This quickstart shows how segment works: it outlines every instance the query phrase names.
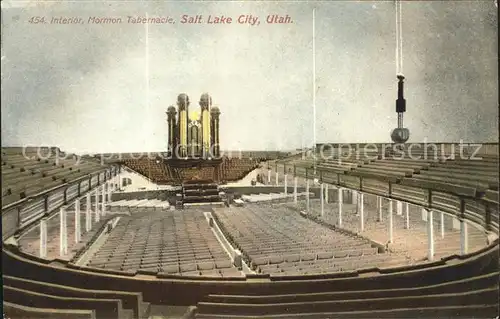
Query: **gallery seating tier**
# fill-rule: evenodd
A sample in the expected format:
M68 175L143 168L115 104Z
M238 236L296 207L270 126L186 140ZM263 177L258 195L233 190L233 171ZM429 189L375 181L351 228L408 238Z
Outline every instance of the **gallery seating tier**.
M99 162L92 158L68 154L59 151L55 152L53 148L40 151L36 148L28 148L23 151L22 148L2 148L2 205L5 206L25 198L73 181L103 169Z

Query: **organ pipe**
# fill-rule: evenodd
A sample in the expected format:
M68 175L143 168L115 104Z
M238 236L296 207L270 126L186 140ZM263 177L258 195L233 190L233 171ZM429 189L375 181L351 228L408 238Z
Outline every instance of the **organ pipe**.
M183 93L178 96L179 120L179 126L180 146L181 150L180 153L181 157L187 156L188 140L188 117L189 99L187 95Z

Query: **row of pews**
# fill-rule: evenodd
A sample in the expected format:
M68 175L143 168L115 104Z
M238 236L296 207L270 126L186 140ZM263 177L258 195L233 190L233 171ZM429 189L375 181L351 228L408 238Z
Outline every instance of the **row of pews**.
M125 159L122 163L142 175L145 176L155 183L161 184L172 183L176 182L175 174L169 166L162 161L157 160L146 157L142 158L136 159Z
M216 209L214 215L226 237L241 251L244 258L255 272L277 276L294 276L316 274L326 274L341 271L351 271L368 267L387 267L397 265L408 265L408 260L402 255L379 253L379 248L368 241L354 236L350 236L325 227L301 216L295 211L281 205L269 206L260 204L251 204L244 207L233 207L226 209Z
M43 191L63 185L88 175L103 168L98 161L88 157L80 157L75 155L69 156L58 154L40 156L39 152L34 150L30 150L23 152L9 152L8 149L2 148L2 201L3 207L24 198L35 195Z
M259 161L255 159L245 158L224 158L220 166L221 180L227 182L240 180L253 170L259 166Z
M117 290L98 290L75 287L42 281L28 279L15 276L3 275L4 316L8 318L43 318L68 319L72 318L91 319L99 318L122 319L132 319L147 318L149 311L149 303L143 301L142 294Z

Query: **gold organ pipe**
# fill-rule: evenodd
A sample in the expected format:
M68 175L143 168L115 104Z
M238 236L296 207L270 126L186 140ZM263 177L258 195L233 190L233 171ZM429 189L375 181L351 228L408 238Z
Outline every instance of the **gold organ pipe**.
M203 147L206 153L208 153L210 146L210 115L208 110L204 110L202 113L202 118L203 138Z
M182 110L181 112L180 110L180 139L181 149L185 150L187 146L187 112L186 110Z

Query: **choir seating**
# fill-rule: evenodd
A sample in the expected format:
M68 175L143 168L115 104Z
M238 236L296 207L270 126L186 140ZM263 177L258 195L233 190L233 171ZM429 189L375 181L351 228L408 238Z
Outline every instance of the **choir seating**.
M137 159L124 159L123 164L129 167L135 171L150 179L153 182L160 184L176 183L179 181L175 178L175 174L171 171L174 170L161 160L153 159L146 157L142 157Z
M235 181L240 179L244 177L254 169L259 167L258 160L247 158L228 158L224 157L222 162L220 166L221 176L221 180L226 182L231 181Z
M255 159L245 158L230 158L224 157L221 164L217 168L213 166L205 166L190 168L173 168L163 162L148 158L134 159L126 159L122 162L127 166L158 184L179 184L183 181L196 179L211 180L219 180L222 182L235 181L240 179L259 166L259 161Z

